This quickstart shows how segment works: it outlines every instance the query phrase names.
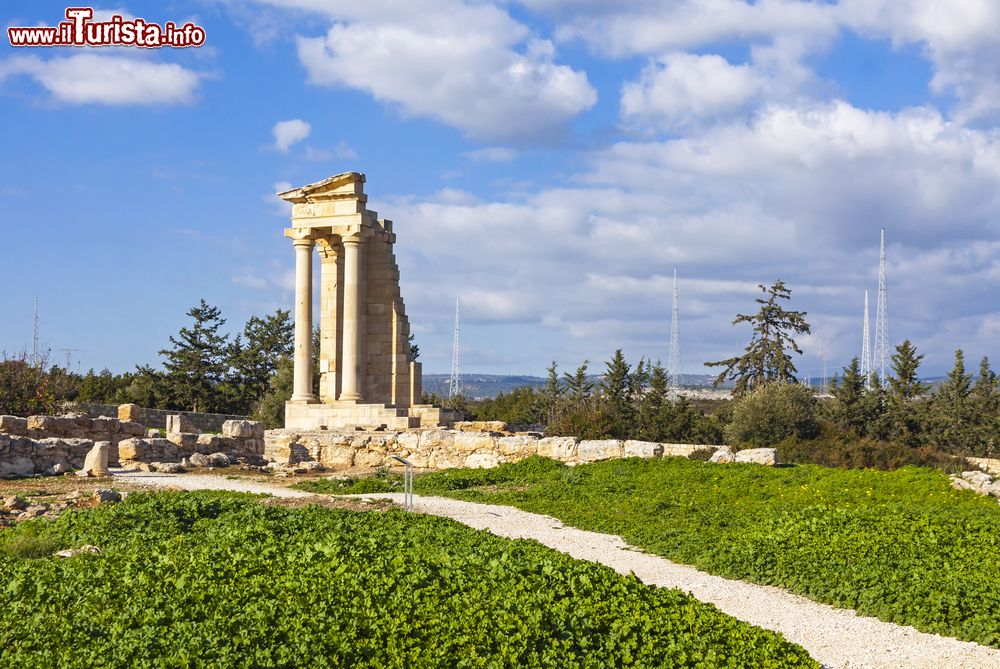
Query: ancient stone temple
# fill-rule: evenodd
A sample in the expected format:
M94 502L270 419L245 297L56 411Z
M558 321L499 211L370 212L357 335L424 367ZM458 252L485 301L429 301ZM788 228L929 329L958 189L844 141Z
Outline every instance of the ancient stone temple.
M399 287L399 272L393 251L395 239L391 221L377 219L377 213L367 209L363 173L350 172L277 194L292 205L292 227L285 230L296 251L294 389L291 400L286 404L286 428L310 430L354 428L373 429L401 429L447 425L454 419L449 412L421 403L421 365L412 359L409 342L410 329ZM314 393L312 358L313 260L316 250L320 258L320 311L319 394Z

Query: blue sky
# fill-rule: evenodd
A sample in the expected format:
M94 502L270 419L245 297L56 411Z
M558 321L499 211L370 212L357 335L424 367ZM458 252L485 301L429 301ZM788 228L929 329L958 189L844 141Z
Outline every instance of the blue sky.
M0 49L0 224L5 292L0 351L31 347L33 300L39 301L41 337L59 360L73 347L73 367L121 370L152 362L201 297L220 308L236 331L249 316L292 305L293 251L282 235L289 214L273 192L349 170L366 172L370 206L394 221L404 297L427 372L448 372L455 298L463 301L463 363L466 372L542 374L551 359L568 371L587 358L597 367L621 346L629 357L667 357L672 270L679 271L683 371L742 350L750 334L729 324L736 313L752 310L758 284L782 278L813 326L798 368L816 376L825 357L832 373L860 350L863 290L876 290L879 227L888 230L890 336L894 344L909 336L926 356L926 374L943 373L960 346L973 365L984 354L1000 362L1000 238L1000 68L1000 6L991 0L671 1L526 0L522 2L277 0L176 0L95 6L156 23L193 21L207 30L206 45L197 49L71 48ZM44 1L6 0L0 8L3 26L56 24L67 6Z

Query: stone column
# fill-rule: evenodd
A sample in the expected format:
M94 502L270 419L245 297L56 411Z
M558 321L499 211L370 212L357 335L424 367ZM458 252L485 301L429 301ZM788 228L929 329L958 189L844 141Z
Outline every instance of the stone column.
M343 358L340 366L341 380L341 393L339 399L346 401L362 401L363 397L358 383L360 362L359 353L361 348L360 313L362 299L360 281L362 235L352 235L342 237L344 252L343 332Z
M294 365L292 401L305 402L314 402L316 397L312 389L312 258L315 242L312 238L293 239L296 257Z

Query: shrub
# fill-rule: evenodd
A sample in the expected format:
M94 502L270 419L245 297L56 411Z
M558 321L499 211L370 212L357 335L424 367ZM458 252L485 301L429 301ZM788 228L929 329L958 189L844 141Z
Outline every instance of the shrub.
M812 391L798 384L772 383L758 388L736 401L733 407L731 421L725 429L725 435L728 443L739 446L760 447L772 446L788 438L809 439L817 434L816 403Z

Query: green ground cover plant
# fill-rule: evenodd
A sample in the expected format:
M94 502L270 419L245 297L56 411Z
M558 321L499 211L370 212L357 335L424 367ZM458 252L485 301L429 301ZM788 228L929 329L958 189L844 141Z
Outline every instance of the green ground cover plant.
M577 528L622 535L632 545L722 576L782 587L813 599L926 631L1000 647L1000 507L994 499L952 489L946 473L911 466L894 471L844 470L805 465L770 468L749 464L720 465L677 458L609 461L571 468L554 461L535 458L490 470L453 470L417 477L416 492L512 506L553 516Z
M64 514L54 521L28 521L0 533L0 667L601 667L818 667L805 651L773 633L740 622L676 590L652 588L608 568L575 560L533 542L505 540L445 519L400 512L360 512L309 506L294 508L265 504L256 498L229 492L132 494L124 503ZM52 548L97 544L102 553L60 559L21 549L27 544Z

